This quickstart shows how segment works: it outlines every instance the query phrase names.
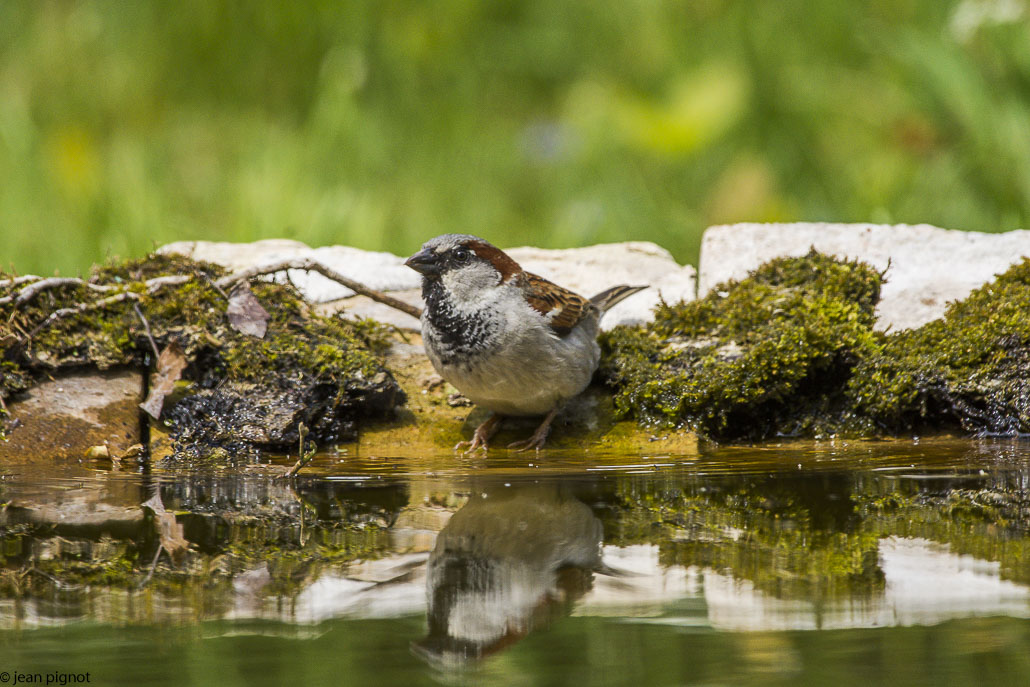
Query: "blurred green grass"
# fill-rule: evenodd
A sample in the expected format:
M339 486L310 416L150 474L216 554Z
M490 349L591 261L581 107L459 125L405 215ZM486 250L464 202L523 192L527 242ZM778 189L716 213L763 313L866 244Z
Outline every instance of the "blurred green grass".
M965 230L1000 231L1027 226L1030 213L1030 34L1025 0L728 1L552 0L417 2L217 2L213 0L90 2L6 0L0 4L0 265L23 272L75 274L110 255L135 256L169 240L291 237L316 246L336 242L406 254L430 236L449 231L476 232L502 245L566 246L637 238L657 241L683 261L695 261L702 229L720 222L808 220L928 223Z

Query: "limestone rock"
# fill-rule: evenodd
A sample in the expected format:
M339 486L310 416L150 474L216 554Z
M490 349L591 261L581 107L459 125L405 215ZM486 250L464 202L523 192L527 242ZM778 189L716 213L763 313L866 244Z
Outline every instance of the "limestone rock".
M710 226L702 240L698 293L703 296L717 284L728 279L742 279L751 270L775 257L805 255L811 248L843 258L858 258L883 271L890 265L877 310L878 328L897 330L917 327L941 316L948 302L961 299L1030 252L1030 231L1023 230L997 234L947 230L927 225L892 225L812 223L776 224L745 224Z
M177 253L199 260L216 263L234 271L293 258L311 258L340 273L379 291L400 291L420 288L420 276L402 263L406 258L383 252L368 251L346 246L327 246L313 249L298 241L279 239L269 239L248 243L193 241L177 242L164 246L157 251L162 254ZM353 291L319 274L290 269L289 277L309 302L320 303L333 301L354 296Z
M168 244L158 249L157 254L178 254L200 261L212 262L223 266L232 271L236 271L257 265L293 258L309 256L311 250L305 243L287 239L267 239L248 243L197 241L180 241Z
M588 297L616 284L649 284L653 287L628 298L610 311L603 322L605 330L617 325L647 322L660 296L671 302L694 299L696 272L692 266L679 266L666 250L648 242L628 242L559 250L524 247L506 251L525 268ZM386 292L405 301L421 306L420 276L402 264L406 258L388 253L367 251L345 246L330 246L313 249L297 241L274 239L245 244L192 241L169 244L159 249L160 253L178 253L238 270L291 258L314 258L329 267L374 289ZM320 275L291 269L289 278L310 302L323 304L323 311L341 310L353 317L368 317L409 330L418 330L419 324L414 318L360 296Z

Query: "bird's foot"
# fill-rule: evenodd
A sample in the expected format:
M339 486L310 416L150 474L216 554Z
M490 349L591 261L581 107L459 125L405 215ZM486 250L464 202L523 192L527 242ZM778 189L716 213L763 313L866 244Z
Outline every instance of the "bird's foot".
M513 442L508 445L508 449L513 449L517 452L524 452L530 450L539 451L545 446L548 430L541 433L539 431L527 439Z
M530 450L538 451L544 447L550 430L550 425L560 409L555 407L544 419L538 428L530 438L514 442L508 445L508 449L513 449L517 452L522 452Z
M479 448L485 452L488 450L488 442L475 434L472 440L464 441L465 440L457 442L452 450L456 451L460 451L465 455L472 453Z
M460 441L454 447L455 452L464 449L463 455L468 455L479 449L485 452L488 450L488 441L496 432L503 417L495 413L489 418L478 426L474 432L473 437L471 441Z

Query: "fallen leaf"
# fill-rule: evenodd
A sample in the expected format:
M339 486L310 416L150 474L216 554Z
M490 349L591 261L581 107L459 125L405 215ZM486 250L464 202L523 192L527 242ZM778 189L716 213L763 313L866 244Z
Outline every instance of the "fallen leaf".
M182 372L188 364L180 344L173 340L167 345L158 358L157 367L157 378L151 389L145 402L139 405L142 409L155 419L159 419L162 411L164 399L174 388L175 384L181 377Z
M228 303L227 313L230 324L235 330L247 335L263 338L267 330L267 323L270 316L262 306L252 292L248 283L242 282L232 290Z

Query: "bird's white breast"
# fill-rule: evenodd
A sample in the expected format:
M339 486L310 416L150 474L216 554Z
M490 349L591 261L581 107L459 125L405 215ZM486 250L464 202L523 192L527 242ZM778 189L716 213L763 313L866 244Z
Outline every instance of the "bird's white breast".
M558 337L549 326L547 318L531 308L515 285L499 287L478 301L475 306L465 308L465 315L488 322L489 338L467 355L452 355L442 343L443 338L424 314L422 326L427 355L441 376L479 406L506 415L538 415L547 413L560 403L582 392L589 383L600 357L600 349L596 342L597 318L587 318L564 337Z

